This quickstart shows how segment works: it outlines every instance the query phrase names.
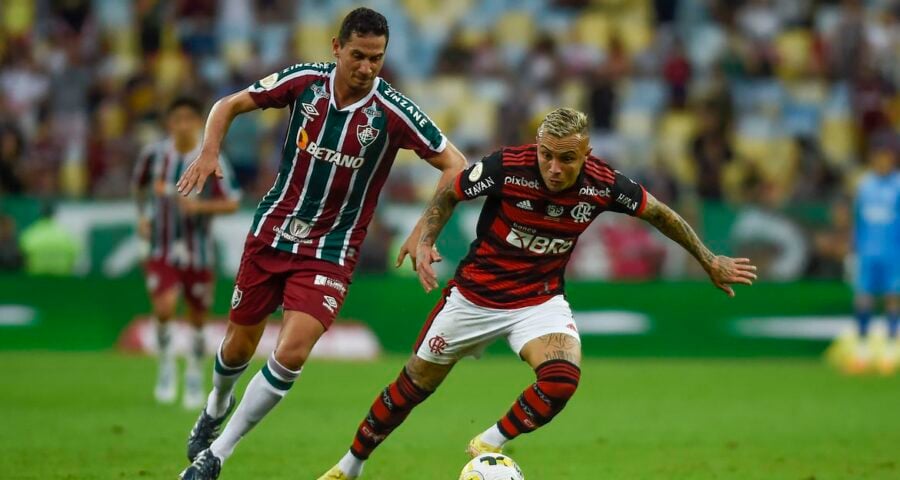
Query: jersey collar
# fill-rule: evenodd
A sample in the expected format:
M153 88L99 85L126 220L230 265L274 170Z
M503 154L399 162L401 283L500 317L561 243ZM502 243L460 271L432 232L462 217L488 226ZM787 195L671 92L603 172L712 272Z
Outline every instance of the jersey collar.
M334 82L337 68L336 64L329 74L330 106L338 111L353 111L367 104L375 94L380 85L381 77L379 76L374 80L373 85L370 91L366 96L356 102L341 109L338 108L336 104L336 97L334 87Z

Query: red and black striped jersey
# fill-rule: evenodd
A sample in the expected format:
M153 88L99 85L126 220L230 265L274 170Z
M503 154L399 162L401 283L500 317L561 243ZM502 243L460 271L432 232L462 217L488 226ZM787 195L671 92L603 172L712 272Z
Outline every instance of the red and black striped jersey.
M647 197L643 187L596 157L589 156L574 185L562 192L552 192L546 187L538 167L537 145L531 144L504 148L484 158L463 171L456 180L457 194L465 200L486 196L477 227L477 235L467 255L458 266L453 282L466 298L479 305L492 308L518 308L539 304L564 291L564 271L579 236L601 212L612 211L636 216L642 212Z
M184 171L199 154L200 143L191 152L183 153L176 150L171 138L147 145L141 153L136 164L133 181L135 190L148 190L152 198L149 215L151 228L150 245L150 258L163 261L171 265L182 268L205 269L211 268L214 263L214 251L210 215L186 215L180 209L178 200L180 196L176 190L176 183ZM240 199L241 194L229 164L224 158L220 157L219 162L222 167L223 178L212 175L199 196L204 199L219 198Z
M352 271L381 191L399 148L413 150L422 158L431 158L444 150L447 140L435 124L410 100L379 77L368 95L353 104L338 108L333 93L336 64L332 63L296 64L256 82L247 91L261 108L290 108L291 116L279 171L274 184L257 208L251 233L274 248L335 263Z

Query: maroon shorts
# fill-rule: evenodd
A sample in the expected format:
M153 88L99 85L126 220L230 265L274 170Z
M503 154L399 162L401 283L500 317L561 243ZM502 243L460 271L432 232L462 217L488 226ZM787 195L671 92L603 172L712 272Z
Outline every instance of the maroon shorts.
M279 305L283 305L284 309L306 313L319 320L326 329L330 327L342 305L350 282L350 273L347 269L331 262L278 250L263 242L251 234L246 241L235 284L231 305L230 320L240 325L256 325L276 310Z
M207 311L212 303L214 285L212 269L199 269L175 267L162 260L148 260L145 265L147 287L151 296L155 297L174 288L180 288L187 302L191 308L201 311Z

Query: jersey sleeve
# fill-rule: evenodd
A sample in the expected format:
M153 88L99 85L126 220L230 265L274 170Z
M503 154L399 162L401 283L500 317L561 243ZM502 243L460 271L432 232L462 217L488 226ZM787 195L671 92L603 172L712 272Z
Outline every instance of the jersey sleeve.
M498 150L467 168L459 174L455 181L456 192L461 200L470 200L480 196L499 196L503 184L502 151Z
M153 145L149 145L143 148L138 156L132 178L132 188L135 190L146 188L149 183L151 178L152 160L155 150Z
M221 179L213 174L208 193L209 198L233 200L237 201L241 199L242 193L238 184L232 168L228 160L224 156L220 156L219 161L223 175Z
M399 117L399 127L402 131L400 144L400 148L412 150L421 158L428 159L444 151L447 143L447 139L435 123L410 100L403 98L398 105L389 105Z
M611 201L609 205L609 210L633 216L637 216L641 214L646 204L646 197L647 193L641 185L619 171L615 170L615 179L612 188Z
M249 86L247 90L254 102L261 108L282 108L292 103L311 82L326 75L318 64L312 64L304 63L291 66L263 78Z

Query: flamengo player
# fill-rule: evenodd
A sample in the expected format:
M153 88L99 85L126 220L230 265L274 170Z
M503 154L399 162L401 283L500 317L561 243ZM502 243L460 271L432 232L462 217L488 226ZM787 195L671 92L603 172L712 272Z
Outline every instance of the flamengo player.
M202 328L212 301L214 281L213 271L214 251L210 229L212 215L236 211L240 197L227 164L222 161L224 176L211 183L196 200L179 197L175 191L176 181L199 151L203 117L203 105L195 99L184 97L175 100L166 111L167 138L145 148L136 165L134 187L138 210L138 233L150 243L150 253L146 265L146 281L156 322L159 351L159 370L154 395L160 403L173 403L176 396L176 364L171 348L170 321L175 314L179 296L183 295L187 305L187 319L194 329L186 365L183 400L185 408L196 409L203 405L205 392L202 385L201 363L204 352L204 339ZM152 198L152 208L147 208L148 192Z
M461 357L479 354L491 341L503 336L517 354L535 370L537 381L526 388L500 420L470 442L467 451L473 457L483 453L498 453L507 441L545 425L560 412L575 392L579 382L581 350L577 329L563 291L564 270L578 237L601 212L612 211L640 217L683 246L702 264L713 283L733 297L732 283L752 284L755 268L746 260L713 255L679 215L653 197L639 185L590 154L586 115L568 108L551 111L538 129L537 144L505 148L486 157L460 174L455 184L440 190L426 211L417 259L419 278L426 292L438 287L428 252L459 201L487 195L477 227L477 237L419 335L415 350L398 379L378 395L358 429L349 452L319 480L357 478L370 454L411 412L435 390Z
M217 355L213 377L214 387L188 441L188 456L193 462L180 476L186 479L217 479L223 461L231 455L238 441L272 409L293 385L313 345L332 323L343 302L366 229L398 149L411 149L443 172L438 185L449 185L466 164L465 159L418 107L378 76L388 41L388 25L382 14L360 7L344 17L338 37L331 41L336 63L298 64L263 79L245 90L220 100L211 111L202 152L179 183L180 191L189 192L217 169L217 152L228 125L237 114L260 108L289 106L291 117L280 170L273 186L258 207L245 247L235 284L228 330ZM285 317L275 349L262 370L251 379L240 404L218 439L217 432L234 404L233 387L256 349L266 317L282 304ZM398 265L406 253L414 253L420 229L418 225L402 247ZM429 251L429 260L439 260L437 252Z

